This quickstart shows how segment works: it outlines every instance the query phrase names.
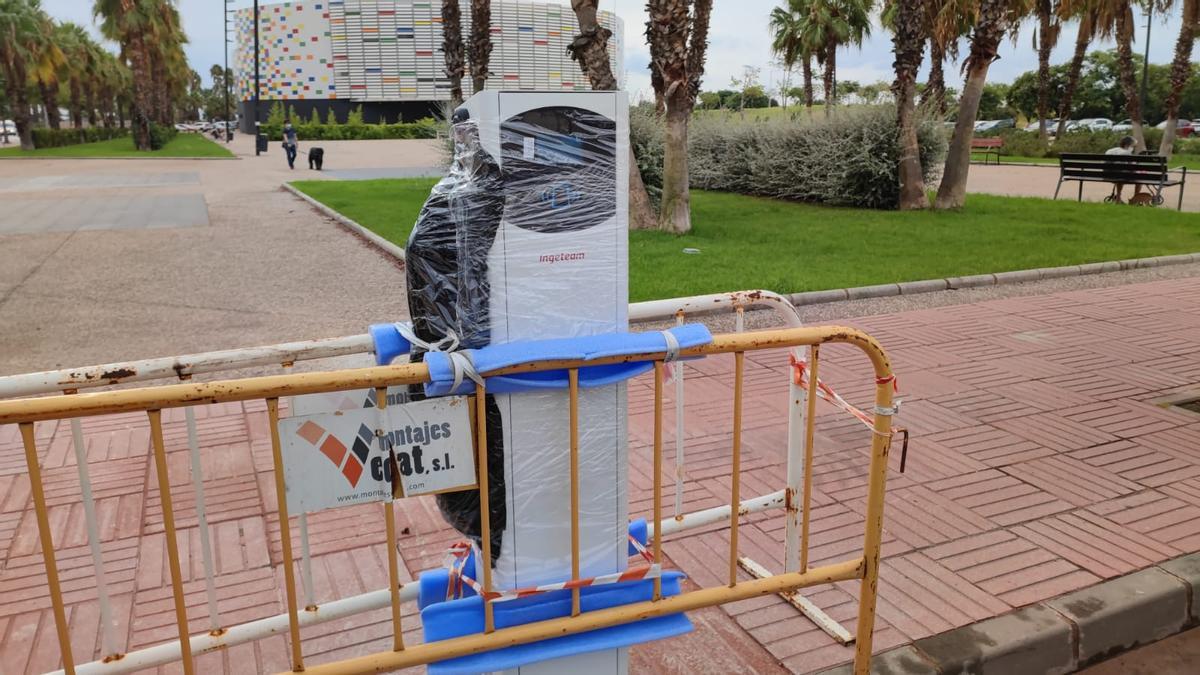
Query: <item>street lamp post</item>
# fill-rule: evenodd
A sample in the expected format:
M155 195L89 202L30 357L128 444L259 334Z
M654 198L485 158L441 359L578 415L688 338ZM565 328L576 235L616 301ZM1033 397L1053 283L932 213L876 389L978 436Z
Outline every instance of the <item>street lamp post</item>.
M254 28L253 34L254 62L254 80L255 86L253 100L253 122L255 138L255 146L256 156L261 154L259 139L259 120L260 84L260 69L259 26L260 19L259 0L254 0L253 12Z
M224 90L225 108L224 124L225 126L225 138L227 143L232 140L232 132L229 126L231 119L229 69L228 64L229 38L229 26L228 9L230 0L225 0L224 7L224 70L222 74L222 82Z
M1151 29L1153 9L1152 5L1147 4L1147 14L1146 35L1140 97L1140 105L1142 121L1144 127L1146 119L1149 54Z

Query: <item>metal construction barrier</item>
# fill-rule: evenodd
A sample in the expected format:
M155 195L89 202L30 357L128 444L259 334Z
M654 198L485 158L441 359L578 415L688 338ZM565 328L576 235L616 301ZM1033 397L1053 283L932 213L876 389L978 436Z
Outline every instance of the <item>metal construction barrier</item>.
M287 631L294 669L336 673L388 670L774 593L779 593L843 644L856 640L856 672L866 673L871 650L888 452L892 436L894 378L880 345L860 331L837 327L802 328L794 308L781 297L763 290L631 305L631 320L678 318L690 313L733 309L740 331L744 308L774 306L790 329L719 335L711 345L682 351L681 356L735 355L731 461L732 489L729 504L693 513L681 513L684 468L682 370L676 361L675 516L663 517L661 478L663 459L664 353L577 362L542 362L523 364L483 375L567 369L574 379L580 367L635 360L655 362L654 431L654 516L650 530L654 561L660 562L662 536L726 520L730 527L729 584L640 603L439 642L404 647L400 629L400 603L416 598L417 584L400 584L397 556L389 556L390 587L321 604L314 604L304 514L299 514L302 556L300 568L305 603L300 600L290 527L280 527L288 613L225 627L218 613L193 406L260 399L266 401L281 523L290 522L284 497L281 445L277 431L279 397L403 385L425 382L429 374L422 363L80 393L78 389L170 376L186 379L196 373L368 352L371 339L361 336L0 378L0 397L66 391L63 395L0 401L0 424L18 423L24 445L49 592L66 673L120 673L178 661L191 673L193 656ZM87 416L144 411L149 421L177 620L178 639L123 655L111 630L109 601L80 418ZM813 446L813 414L817 397L850 410L873 429L863 556L819 567L807 564ZM33 422L69 419L101 613L103 659L75 666L43 489ZM793 376L789 378L788 483L782 490L745 500L740 497L741 412L745 354L756 350L790 348ZM184 407L209 611L209 631L192 635L186 614L162 427L162 409ZM304 665L299 628L389 606L393 609L394 650L324 665ZM851 408L817 378L819 344L844 342L861 348L872 363L876 380L874 410L869 414ZM745 514L784 507L787 520L784 573L772 576L758 563L738 555L738 521ZM796 591L802 587L848 579L863 579L857 630L853 636ZM488 557L487 462L479 462L479 486L484 516L484 560ZM397 551L393 505L386 503L388 551ZM477 415L476 447L482 458L486 443L483 415ZM738 582L738 567L758 578ZM491 629L491 603L485 603L487 626ZM576 388L571 389L572 410L577 409ZM484 573L483 587L490 590L489 574ZM575 426L576 415L562 423Z

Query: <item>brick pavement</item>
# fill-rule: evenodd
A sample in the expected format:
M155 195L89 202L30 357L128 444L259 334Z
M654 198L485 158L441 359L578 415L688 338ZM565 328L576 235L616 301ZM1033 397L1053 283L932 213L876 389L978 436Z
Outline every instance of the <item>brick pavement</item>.
M1153 406L1154 398L1198 386L1200 379L1200 278L1187 278L862 317L848 322L876 335L891 354L906 399L899 420L913 431L907 473L890 475L875 648L879 651L1138 569L1200 547L1200 415ZM227 624L283 612L281 551L263 403L201 407L199 423L221 613ZM118 415L83 422L121 648L134 649L173 637L173 616L161 518L144 416ZM696 613L697 634L633 650L635 670L662 672L808 672L846 661L852 656L774 595ZM59 664L17 428L0 426L0 673L42 672ZM869 431L823 404L818 415L811 558L817 565L855 555L861 546ZM98 612L67 424L37 425L55 541L59 549L74 648L81 659L99 656ZM714 358L688 366L686 509L711 508L728 500L732 358ZM386 586L382 508L364 506L316 514L309 519L317 602ZM747 360L742 495L759 495L782 486L787 358L779 351L754 353ZM198 631L208 623L182 412L164 412L190 619ZM304 630L305 653L312 664L390 647L387 609ZM443 524L430 498L404 501L397 515L406 579L438 563L447 544L459 538ZM631 515L646 515L650 508L652 382L642 377L630 386ZM667 539L669 561L702 587L724 582L728 531L718 525ZM275 671L287 668L286 639L277 637L200 658L201 672ZM854 402L865 404L873 386L866 360L849 346L822 349L821 376ZM748 516L740 530L741 551L776 572L782 568L783 519L777 513ZM859 584L847 582L812 589L808 597L853 628ZM404 607L405 640L421 639L415 607ZM673 448L669 405L666 450Z

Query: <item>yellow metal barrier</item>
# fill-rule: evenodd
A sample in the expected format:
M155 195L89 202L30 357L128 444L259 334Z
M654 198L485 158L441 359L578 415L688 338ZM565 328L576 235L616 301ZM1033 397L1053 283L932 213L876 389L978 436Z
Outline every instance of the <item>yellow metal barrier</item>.
M297 594L283 478L281 445L277 429L279 397L294 395L422 383L429 380L428 368L421 363L102 392L0 401L0 424L19 423L25 450L50 595L66 674L75 670L41 476L33 424L37 422L143 410L148 417L164 520L170 572L184 672L194 672L189 636L161 420L162 409L206 404L265 399L268 410L282 543L293 670L329 674L381 672L775 593L784 593L819 584L855 579L862 579L856 640L855 673L867 674L871 655L893 404L893 376L884 351L873 338L853 328L815 327L720 335L706 346L680 350L680 358L732 353L735 357L731 471L729 585L700 589L664 599L657 578L653 600L580 614L577 589L573 592L571 616L498 630L494 629L493 608L485 593L491 590L490 566L483 566L485 633L406 647L400 631L400 596L392 504L387 504L387 536L394 644L392 650L332 663L305 667L303 659ZM742 399L746 351L810 346L810 387L806 425L805 488L800 497L803 521L800 570L744 581L737 579ZM876 380L871 454L862 556L814 568L808 568L812 445L819 345L826 343L853 344L871 360ZM664 352L581 361L545 361L526 363L481 374L485 376L567 369L570 379L572 577L579 577L578 514L578 368L632 361L655 362L654 429L653 557L657 564L662 558L661 496ZM475 398L476 445L481 507L482 560L491 560L484 388L480 386ZM387 405L382 391L377 400Z

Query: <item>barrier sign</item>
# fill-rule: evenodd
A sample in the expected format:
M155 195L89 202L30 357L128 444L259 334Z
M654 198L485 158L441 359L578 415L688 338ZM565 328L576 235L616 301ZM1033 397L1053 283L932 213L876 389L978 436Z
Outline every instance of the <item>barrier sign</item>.
M379 408L360 408L280 419L279 432L282 446L287 504L291 513L312 512L335 507L392 500L393 465L405 497L468 489L476 486L474 455L468 399L464 397L446 397Z

